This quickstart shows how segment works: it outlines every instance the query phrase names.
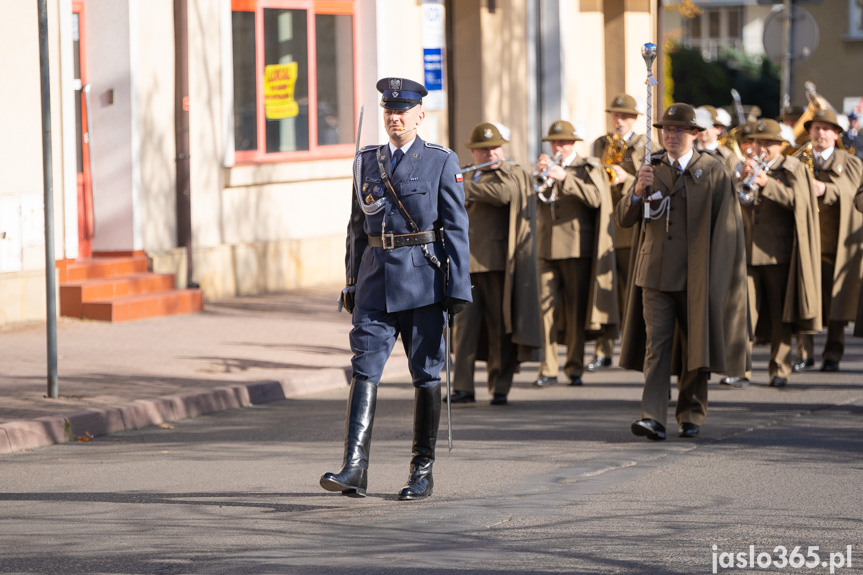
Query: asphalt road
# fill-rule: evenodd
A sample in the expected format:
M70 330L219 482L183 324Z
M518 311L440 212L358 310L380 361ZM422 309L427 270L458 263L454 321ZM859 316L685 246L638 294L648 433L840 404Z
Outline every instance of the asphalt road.
M536 366L525 366L505 407L490 407L485 389L478 389L478 403L454 408L455 450L447 453L445 414L438 446L434 497L421 502L400 502L394 496L408 476L413 392L406 382L390 381L381 386L372 444L368 498L354 499L323 491L317 483L321 473L341 468L346 391L340 390L178 422L166 428L152 428L0 457L0 573L203 574L587 573L680 574L713 573L831 573L863 573L863 384L863 345L852 338L840 374L796 374L786 389L767 388L765 348L757 349L755 384L744 390L725 390L711 383L709 416L696 441L675 437L656 443L632 436L628 426L639 414L641 375L615 368L585 377L585 387L531 388ZM780 568L782 548L801 566ZM751 556L772 566L741 567L736 562L749 560ZM672 406L669 430L674 431Z

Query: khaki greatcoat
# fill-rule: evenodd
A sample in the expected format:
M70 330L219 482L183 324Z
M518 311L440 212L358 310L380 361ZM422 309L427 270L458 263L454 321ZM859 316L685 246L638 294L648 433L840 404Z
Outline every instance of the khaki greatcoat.
M829 321L854 321L857 315L862 273L861 260L863 256L863 215L854 208L855 197L863 179L863 161L843 150L837 148L823 166L816 169L815 175L818 180L825 182L826 188L824 196L818 200L820 205L838 207L838 237L833 281L832 297L828 317L822 318L825 324ZM822 235L829 231L822 229Z
M817 216L817 201L811 175L802 162L792 157L781 157L768 172L769 181L759 192L760 199L752 207L744 209L744 219L747 248L747 260L750 265L770 265L778 263L789 263L789 272L783 309L783 321L797 326L798 330L805 333L814 333L822 330L820 286L820 237ZM777 222L763 215L754 221L753 214L762 204L763 199L768 199L793 211L794 230L791 248L791 260L781 262L777 255L788 248L779 246L774 249L762 247L753 254L752 237L752 227L755 222L762 238L768 241L784 237L781 229L773 229Z
M585 239L592 241L591 289L588 298L588 308L584 328L586 332L595 334L613 329L619 324L615 255L613 241L613 213L607 175L597 159L592 158L578 158L566 168L567 176L563 182L556 182L552 189L557 198L550 204L540 202L537 221L538 233L538 257L549 260L587 257L580 252ZM591 238L582 238L583 231L577 216L584 206L590 204L583 191L580 181L588 182L599 191L600 201L594 212ZM562 336L565 330L561 329L557 332Z
M634 267L658 265L654 258L682 258L687 262L686 277L688 332L688 369L728 373L726 358L730 356L725 342L746 342L747 333L734 333L746 329L745 322L731 321L740 314L728 314L725 309L746 301L746 279L744 233L741 212L730 176L722 163L709 155L695 151L684 173L672 184L670 170L655 170L656 189L675 190L686 193L686 219L687 241L680 245L666 245L663 249L643 250L644 233L640 233L643 220L643 203L635 200L631 192L621 201L616 210L617 221L624 226L636 226ZM643 312L642 289L633 281L630 286L621 344L620 366L642 372L644 366L646 335Z
M539 306L539 290L537 266L536 197L533 193L531 176L519 165L505 162L499 169L484 172L480 183L465 181L465 195L470 224L469 229L470 251L470 273L504 270L502 313L506 332L512 334L512 342L518 346L518 361L540 361L542 350L542 327ZM486 360L482 347L478 351L477 359ZM502 206L505 213L499 213Z

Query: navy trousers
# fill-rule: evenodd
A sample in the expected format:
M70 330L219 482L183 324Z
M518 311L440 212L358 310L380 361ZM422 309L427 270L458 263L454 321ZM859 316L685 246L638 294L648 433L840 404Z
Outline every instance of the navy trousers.
M445 349L444 334L445 314L440 304L436 303L426 306L394 313L355 306L352 317L353 326L349 338L353 356L352 360L353 378L360 380L367 380L379 384L384 367L394 347L397 337L401 335L403 346L407 357L414 387L419 388L428 388L440 383L440 372L445 363Z

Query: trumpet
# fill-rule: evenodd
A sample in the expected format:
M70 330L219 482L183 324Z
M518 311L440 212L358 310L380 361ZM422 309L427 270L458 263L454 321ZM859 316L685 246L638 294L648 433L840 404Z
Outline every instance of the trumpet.
M482 164L470 166L459 171L459 173L465 173L473 171L496 164L500 163L501 164L515 161L511 158L503 159L486 162Z
M764 151L756 160L758 165L751 175L743 181L737 183L735 187L740 204L744 206L752 205L755 201L760 187L754 183L756 178L762 171L766 171L768 166L765 160L767 154Z
M541 173L535 172L533 178L534 190L538 195L539 199L545 203L552 203L555 199L555 195L553 189L550 197L545 197L545 192L554 185L554 181L547 176L553 166L558 165L562 159L562 155L559 151L554 157L546 169Z
M601 162L608 175L610 185L617 179L617 174L611 166L622 162L628 146L626 140L621 136L620 127L617 127L612 135L607 135L605 144L602 155Z

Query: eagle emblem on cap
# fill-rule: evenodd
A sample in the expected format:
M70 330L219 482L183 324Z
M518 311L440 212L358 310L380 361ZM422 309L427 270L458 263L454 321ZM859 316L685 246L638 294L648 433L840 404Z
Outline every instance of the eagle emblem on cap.
M669 116L672 116L676 115L677 110L676 106L673 106L669 108L668 113Z
M622 98L620 97L618 97L615 101L614 105L618 106L622 106L624 103Z
M489 128L487 128L483 130L483 137L487 140L492 138L493 134L492 130Z
M401 88L401 79L399 78L390 78L389 81L389 86L390 90L400 90Z
M562 130L562 126L560 122L556 122L553 126L553 128L552 128L554 132L561 132Z
M766 130L766 126L763 122L759 122L758 126L757 127L758 132L763 132Z

